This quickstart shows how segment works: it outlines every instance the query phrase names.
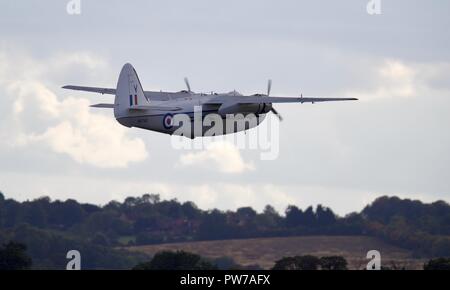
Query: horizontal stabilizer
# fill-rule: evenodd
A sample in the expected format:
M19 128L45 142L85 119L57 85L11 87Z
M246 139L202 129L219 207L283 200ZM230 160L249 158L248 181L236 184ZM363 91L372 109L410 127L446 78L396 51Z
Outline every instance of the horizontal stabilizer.
M115 95L116 93L116 89L106 88L94 87L78 86L68 85L61 88L66 89L82 91L93 92L104 94L110 94Z
M92 105L89 107L98 108L114 108L114 104L107 104L101 103L99 104Z

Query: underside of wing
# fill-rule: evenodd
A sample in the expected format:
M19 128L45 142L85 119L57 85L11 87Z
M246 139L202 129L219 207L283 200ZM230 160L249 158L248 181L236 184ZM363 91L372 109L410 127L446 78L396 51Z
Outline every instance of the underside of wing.
M141 105L143 106L135 106L128 108L131 110L148 110L165 111L179 111L183 109L179 107L165 106L146 105Z
M205 103L208 104L221 104L225 103L248 104L276 103L304 103L308 102L312 103L319 102L345 101L359 100L355 98L327 98L305 97L278 97L256 96L220 96L210 100Z
M89 107L98 108L114 108L114 104L109 104L101 103L99 104L92 105Z
M110 94L115 95L116 93L116 89L109 88L91 87L82 86L78 86L66 85L68 86L64 86L61 88L66 89L82 91L92 92L104 94Z

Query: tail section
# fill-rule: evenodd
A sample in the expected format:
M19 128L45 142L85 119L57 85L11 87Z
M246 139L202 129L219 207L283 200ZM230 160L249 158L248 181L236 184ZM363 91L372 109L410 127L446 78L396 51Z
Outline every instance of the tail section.
M136 108L140 106L148 106L150 103L149 99L146 97L143 89L137 74L135 70L131 64L127 63L123 67L120 73L119 78L117 85L115 101L115 108L114 112L116 118L127 116L130 109Z

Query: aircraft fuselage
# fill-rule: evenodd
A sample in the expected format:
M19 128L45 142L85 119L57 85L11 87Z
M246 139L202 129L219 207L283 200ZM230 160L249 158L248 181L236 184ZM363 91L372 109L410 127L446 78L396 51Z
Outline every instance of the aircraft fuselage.
M177 115L181 115L188 116L190 121L191 137L214 135L228 134L246 130L256 127L263 122L271 106L264 104L251 104L246 106L242 106L237 112L231 113L220 112L220 105L210 104L204 104L212 98L220 94L198 94L187 92L172 93L162 92L147 92L152 100L159 100L166 106L172 106L180 109L176 111L166 112L151 109L147 110L130 111L124 116L116 116L117 121L121 124L127 127L134 127L169 134L185 135L186 131L180 131L180 125L185 125L172 122L177 119ZM195 132L195 122L196 120L201 122L201 130ZM220 130L214 131L215 134L213 134L211 129L215 126L220 126ZM233 95L233 93L219 95L223 96ZM157 106L159 101L152 102ZM217 119L221 118L221 122ZM241 120L244 123L240 124ZM120 106L120 104L115 105Z

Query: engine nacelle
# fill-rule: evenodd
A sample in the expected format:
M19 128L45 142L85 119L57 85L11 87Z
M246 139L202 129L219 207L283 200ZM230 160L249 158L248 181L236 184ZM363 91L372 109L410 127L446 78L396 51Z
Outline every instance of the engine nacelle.
M229 104L223 103L218 110L218 113L222 115L231 114L241 113L244 114L252 113L256 115L268 113L272 108L272 104L270 103L252 104Z

